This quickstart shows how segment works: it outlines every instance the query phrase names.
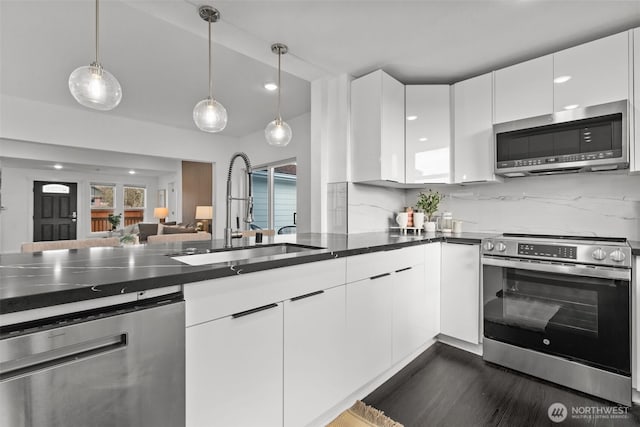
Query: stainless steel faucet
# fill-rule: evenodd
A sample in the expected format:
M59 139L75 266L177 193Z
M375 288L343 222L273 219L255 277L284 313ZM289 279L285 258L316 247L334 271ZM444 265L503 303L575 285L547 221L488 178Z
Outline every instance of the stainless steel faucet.
M246 200L246 217L243 222L249 223L253 223L253 205L251 169L250 161L247 155L242 152L237 152L231 157L228 174L227 182L226 205L226 226L224 232L225 244L223 245L227 248L232 247L233 231L231 227L231 200ZM245 198L234 198L231 194L231 184L233 165L236 158L241 157L245 163L248 186L248 196Z

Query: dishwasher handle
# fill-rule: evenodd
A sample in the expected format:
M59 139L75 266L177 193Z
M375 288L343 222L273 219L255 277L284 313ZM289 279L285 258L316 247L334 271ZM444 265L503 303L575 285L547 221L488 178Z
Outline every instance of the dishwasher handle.
M75 362L102 354L112 352L126 347L127 343L127 334L123 333L116 335L94 339L29 355L6 361L0 363L0 383L22 377L31 375L37 372L54 368L63 365Z

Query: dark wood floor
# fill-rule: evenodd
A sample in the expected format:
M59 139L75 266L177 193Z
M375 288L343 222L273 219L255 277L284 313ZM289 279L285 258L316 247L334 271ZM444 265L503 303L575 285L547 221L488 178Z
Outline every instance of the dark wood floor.
M640 426L640 407L635 406L616 418L605 418L578 419L571 415L572 407L609 407L617 405L500 367L484 362L481 357L441 343L437 343L410 364L364 399L365 403L373 406L407 427L422 426L451 426L455 427L478 426L522 427L529 426ZM552 423L547 413L549 406L556 402L562 403L568 408L569 416L562 423Z

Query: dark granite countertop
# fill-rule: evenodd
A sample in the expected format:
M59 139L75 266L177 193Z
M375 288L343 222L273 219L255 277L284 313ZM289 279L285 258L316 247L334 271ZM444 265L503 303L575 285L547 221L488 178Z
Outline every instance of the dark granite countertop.
M640 241L629 241L632 251L632 255L639 256L640 256Z
M478 244L481 239L491 235L481 233L404 235L381 232L346 235L313 233L265 238L263 245L278 243L289 243L324 248L319 250L230 262L197 266L189 266L175 260L170 256L184 254L189 247L199 252L223 249L223 240L172 243L161 245L148 245L39 252L31 254L0 254L0 313L8 313L169 286L306 263L436 241ZM234 246L246 246L253 242L245 240L234 240Z

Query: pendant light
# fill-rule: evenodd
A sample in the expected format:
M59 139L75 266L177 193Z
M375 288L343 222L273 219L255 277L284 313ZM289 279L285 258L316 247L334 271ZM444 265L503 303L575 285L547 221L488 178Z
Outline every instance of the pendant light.
M201 130L207 132L220 132L227 126L227 112L224 106L214 99L212 93L213 84L212 75L212 71L211 24L220 20L220 14L218 10L210 6L204 5L199 8L199 16L204 20L208 22L209 33L209 96L196 104L193 111L193 119L197 127Z
M71 74L68 81L70 92L77 102L86 107L105 111L113 109L120 103L122 96L122 90L118 81L113 75L103 68L99 61L99 0L95 0L95 48L96 54L95 61L88 66L82 66L74 70Z
M269 123L265 129L265 136L269 145L281 147L288 145L292 137L292 131L289 125L282 120L280 112L281 94L281 55L288 53L288 47L285 45L280 43L276 43L271 46L272 52L278 55L278 92L277 117L273 121Z

